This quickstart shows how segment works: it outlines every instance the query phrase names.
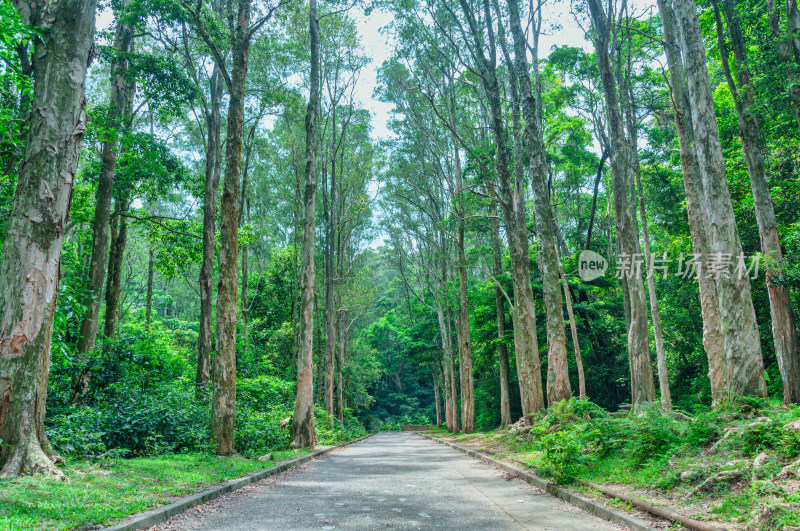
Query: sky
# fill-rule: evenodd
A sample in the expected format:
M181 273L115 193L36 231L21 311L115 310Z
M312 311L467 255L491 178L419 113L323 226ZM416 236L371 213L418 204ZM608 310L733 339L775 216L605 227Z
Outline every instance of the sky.
M373 138L378 139L388 139L394 136L387 126L392 114L393 105L379 101L373 96L377 85L376 74L383 62L391 57L394 48L392 34L385 28L392 20L391 15L376 8L368 17L361 10L352 14L359 30L366 55L372 58L372 62L366 67L356 92L363 106L373 114ZM545 59L553 47L566 45L581 47L588 51L592 48L592 43L584 38L584 31L579 26L570 10L572 0L550 0L545 5L543 12L543 27L540 39L540 57ZM640 15L647 10L656 10L656 3L645 0L630 0L629 4L634 14Z

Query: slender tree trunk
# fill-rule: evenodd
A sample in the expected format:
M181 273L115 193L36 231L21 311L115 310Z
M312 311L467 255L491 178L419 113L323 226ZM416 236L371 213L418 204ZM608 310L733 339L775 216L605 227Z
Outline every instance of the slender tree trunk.
M786 0L787 14L787 24L795 63L800 67L800 11L798 8L797 0Z
M148 263L148 271L146 293L145 325L145 327L149 332L152 314L153 290L154 278L155 246L154 242L149 242ZM155 212L155 205L153 204L150 208L151 217Z
M454 145L455 183L458 209L456 214L458 218L457 238L456 242L459 280L459 295L458 340L461 401L461 416L462 432L466 434L474 432L475 428L475 410L470 329L466 258L465 251L465 203L459 151L454 139Z
M106 338L114 338L118 323L118 309L121 293L122 272L124 253L127 243L127 220L123 213L127 211L128 205L124 201L118 200L116 204L112 230L112 237L109 256L109 271L106 286L106 310L104 328L104 334Z
M86 121L84 92L86 69L92 54L96 4L93 0L67 0L38 4L19 2L15 5L25 24L45 29L33 44L33 87L31 106L37 110L30 115L23 161L20 165L16 191L0 266L0 299L4 324L0 336L0 479L41 472L61 476L50 457L52 453L44 428L44 422L54 312L58 293L63 237L71 202L75 175Z
M674 0L675 17L680 31L688 89L697 158L704 191L703 209L708 221L708 241L711 255L737 257L743 253L729 192L714 108L711 87L706 64L705 50L694 0ZM741 277L723 266L724 274L715 274L726 361L726 389L736 394L763 396L766 390L760 340L751 294L750 279L745 275Z
M241 298L242 314L244 325L244 335L242 349L243 356L247 352L249 340L249 317L248 296L249 280L248 245L243 245L241 252L241 261L242 289ZM250 205L249 198L245 200L246 207L247 219L250 220ZM245 192L244 187L245 179L243 179L243 196ZM244 173L247 174L247 168Z
M93 350L95 344L109 249L109 232L112 196L119 142L122 131L129 124L135 88L135 83L128 77L128 55L133 49L134 29L132 24L126 23L124 17L119 16L115 34L114 46L116 53L111 65L111 77L109 125L108 140L102 145L101 168L96 195L95 214L92 224L92 249L89 272L89 290L91 298L85 315L81 323L77 347L79 360L85 360L89 352ZM89 387L89 371L84 369L77 375L72 399L82 400ZM132 0L125 0L122 6L123 11Z
M495 305L496 309L498 361L500 376L500 398L501 428L505 428L512 423L509 392L509 363L507 347L505 341L505 314L503 289L499 286L495 286ZM492 203L490 207L490 215L493 216L492 223L492 235L493 273L496 279L504 273L502 258L502 249L499 231L499 221L497 217L497 203Z
M735 103L743 148L754 200L754 208L759 231L762 251L767 260L766 281L770 304L775 351L783 383L785 404L800 402L800 344L798 340L796 323L788 286L779 283L785 269L784 259L780 245L774 208L768 183L762 151L763 138L755 111L755 98L746 53L746 45L735 7L730 0L723 0L724 12L736 64L738 88L728 60L718 2L714 0L718 40L724 73Z
M210 374L213 328L213 277L215 246L217 197L221 167L221 150L220 129L221 125L220 110L223 89L219 65L215 65L210 80L210 112L206 117L206 126L208 139L205 166L205 180L203 222L203 255L199 279L200 293L200 312L197 367L195 381L197 399L204 399L207 395Z
M548 344L547 400L549 404L569 399L572 395L569 379L563 311L563 303L558 273L558 263L552 225L553 214L551 209L546 170L545 149L537 113L536 99L531 88L529 69L527 58L527 44L520 21L518 0L508 0L511 30L514 41L514 45L516 77L519 82L520 96L525 122L525 138L527 142L536 215L542 277Z
M596 174L594 183L592 203L589 222L588 226L586 243L584 247L587 251L591 249L591 245L592 231L593 231L599 186L602 176L602 171L608 156L608 149L603 149Z
M316 123L319 105L319 31L316 0L309 0L309 23L311 58L310 81L310 94L305 123L306 129L306 142L304 208L305 212L302 257L300 332L299 352L297 358L297 387L293 421L293 438L292 447L299 448L312 447L316 445L317 439L314 422L313 383L313 343L315 278L314 269L315 212L316 198L315 164L316 160Z
M339 345L337 350L336 363L336 413L339 421L343 423L344 411L344 391L343 368L345 363L348 340L346 330L346 326L342 332L342 322L346 323L347 317L346 312L342 311L339 314L337 326L338 330L337 336Z
M659 304L655 287L653 261L649 239L648 224L641 175L641 168L638 156L638 126L636 120L636 108L628 73L623 79L622 88L623 97L626 101L625 110L625 119L631 153L630 152L631 166L635 179L635 186L638 191L638 201L639 215L641 219L642 237L647 279L648 295L654 332L654 340L656 349L657 369L662 407L667 411L672 411L672 404L666 358ZM627 40L630 44L630 34Z
M212 364L212 398L211 435L219 455L229 455L235 452L234 437L234 424L236 393L236 342L238 298L238 247L240 180L242 173L242 153L245 83L248 66L250 39L248 34L250 18L250 0L239 0L236 24L232 38L232 67L230 76L225 163L225 173L220 212L220 233L219 278L217 290L217 312L216 349Z
M578 375L579 385L579 396L581 400L587 399L585 377L580 347L577 330L576 322L573 310L569 287L560 259L556 250L556 257L558 261L558 269L562 284L570 326L573 347Z
M437 375L435 369L432 373L432 378L434 390L435 413L436 415L436 426L438 427L442 425L441 409L440 400L440 389Z
M600 0L589 0L590 11L597 33L595 45L604 92L613 148L611 156L612 180L618 245L621 260L635 262L640 253L638 238L628 199L628 183L633 181L630 175L629 152L620 110L616 81L611 67L608 48L609 28L606 14ZM631 382L631 399L634 406L652 401L656 398L649 347L647 313L644 288L640 268L632 266L622 270L623 282L629 309L627 324L627 335Z

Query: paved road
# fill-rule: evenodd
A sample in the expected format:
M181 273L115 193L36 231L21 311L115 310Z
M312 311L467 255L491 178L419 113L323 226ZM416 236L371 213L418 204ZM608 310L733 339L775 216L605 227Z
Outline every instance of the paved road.
M561 531L615 530L619 528L559 500L503 472L439 444L408 433L384 433L336 451L302 466L260 482L188 512L157 528L161 531L194 530L299 530L370 529L541 530Z

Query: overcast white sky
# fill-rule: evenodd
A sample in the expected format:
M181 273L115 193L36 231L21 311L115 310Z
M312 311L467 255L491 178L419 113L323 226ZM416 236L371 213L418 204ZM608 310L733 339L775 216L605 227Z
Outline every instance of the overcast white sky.
M385 60L389 59L394 49L393 40L389 32L384 29L391 21L391 15L379 10L374 10L369 16L365 16L362 11L353 12L365 52L373 60L362 75L357 93L363 105L373 113L373 136L378 139L390 138L392 134L387 127L393 106L379 101L373 96L376 85L376 72ZM553 47L566 45L582 47L588 51L593 45L584 38L584 32L579 26L570 10L571 0L550 0L545 6L543 12L543 34L540 38L540 57L545 58ZM648 10L656 10L655 2L644 0L629 1L634 14L639 15Z

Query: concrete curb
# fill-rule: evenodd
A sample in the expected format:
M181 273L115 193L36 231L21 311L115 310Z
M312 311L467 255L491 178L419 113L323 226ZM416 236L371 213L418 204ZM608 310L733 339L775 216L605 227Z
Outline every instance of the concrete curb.
M416 433L419 435L455 449L470 456L491 464L544 491L553 496L578 507L596 516L622 526L626 527L632 531L653 531L646 521L611 509L605 505L590 499L578 495L530 473L524 471L514 466L487 456L481 453L441 439L422 433Z
M346 443L321 449L263 470L256 471L244 476L219 483L201 492L183 498L173 503L145 512L135 514L121 523L108 527L102 528L106 531L135 531L148 528L163 522L194 507L208 502L228 493L235 491L253 483L285 471L339 448L360 442L375 434L370 434Z

